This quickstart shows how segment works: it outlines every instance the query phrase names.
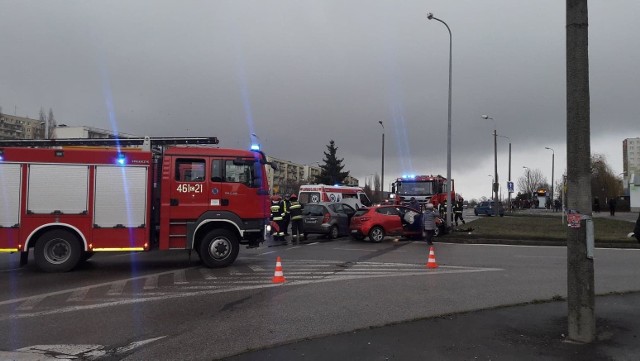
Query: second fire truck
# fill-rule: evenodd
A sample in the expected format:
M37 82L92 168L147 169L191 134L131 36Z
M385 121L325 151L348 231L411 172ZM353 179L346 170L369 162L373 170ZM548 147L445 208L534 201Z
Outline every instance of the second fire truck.
M98 252L166 250L194 250L207 267L223 267L235 262L241 243L253 247L263 241L268 228L269 206L269 190L266 173L267 157L260 151L229 149L197 144L218 144L215 138L84 139L23 141L0 141L0 252L21 253L20 263L26 265L30 249L38 268L50 272L68 271ZM144 149L130 147L137 144Z
M407 205L413 196L423 207L426 203L432 203L436 208L447 199L447 179L439 175L435 176L431 175L413 175L400 177L392 185L392 193L390 196L394 203ZM452 203L456 198L454 183L452 179L451 184L451 197Z

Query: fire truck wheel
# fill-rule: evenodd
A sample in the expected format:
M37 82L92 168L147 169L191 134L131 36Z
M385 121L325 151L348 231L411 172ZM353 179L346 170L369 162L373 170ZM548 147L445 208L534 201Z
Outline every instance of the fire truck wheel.
M385 235L384 229L382 227L376 226L370 230L369 234L369 238L372 242L376 242L376 243L380 242L384 239Z
M36 244L34 254L36 263L39 268L46 272L64 272L69 271L75 267L81 259L82 251L78 238L72 233L66 230L59 229L44 233L38 240Z
M199 253L201 260L207 267L214 268L226 267L235 261L239 252L239 241L233 233L227 230L221 229L216 229L205 235L200 244Z

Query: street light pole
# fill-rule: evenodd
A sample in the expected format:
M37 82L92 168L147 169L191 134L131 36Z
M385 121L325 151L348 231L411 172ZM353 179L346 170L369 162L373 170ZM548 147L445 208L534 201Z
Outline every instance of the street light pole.
M508 174L508 182L511 183L511 140L509 137L501 135L497 135L500 137L501 137L505 138L509 140L509 155ZM511 191L510 193L508 188L508 205L509 211L511 208Z
M493 186L494 180L493 175L490 174L487 176L491 177L491 190L490 195L493 196Z
M493 120L494 124L494 133L493 131L494 139L494 171L495 177L493 186L495 207L494 214L497 218L498 214L498 185L499 179L498 181L497 162L497 131L496 126L495 119L486 115L482 115L482 119L489 119Z
M380 201L382 202L384 199L384 158L385 154L384 150L385 140L385 134L383 122L384 121L380 120L379 123L382 127L383 132L382 133L382 155L381 176L381 192Z
M554 161L555 153L553 149L549 147L545 147L545 149L553 151L552 152L552 168L551 187L551 201L553 202L554 200L555 195L554 190ZM553 206L553 204L552 202L551 206Z
M448 230L451 225L452 212L451 189L451 131L452 127L451 123L452 95L452 33L447 23L438 18L434 17L432 13L428 13L426 17L430 20L435 20L440 22L445 25L449 33L449 73L448 104L448 115L447 148L447 204L446 227Z

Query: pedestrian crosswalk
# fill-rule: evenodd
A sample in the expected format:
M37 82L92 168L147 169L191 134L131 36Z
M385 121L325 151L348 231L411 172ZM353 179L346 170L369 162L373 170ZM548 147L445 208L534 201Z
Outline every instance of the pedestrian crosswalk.
M113 306L128 303L147 302L170 298L197 296L203 293L215 293L271 287L293 286L318 282L326 282L370 278L444 274L453 273L496 271L501 269L490 268L442 266L435 270L425 268L424 264L384 263L386 262L348 262L325 260L290 260L283 264L283 272L286 278L285 284L271 284L274 271L264 260L246 260L222 269L212 269L201 267L194 267L152 274L26 297L0 301L0 320L12 318L32 317L59 312L67 312L84 309Z

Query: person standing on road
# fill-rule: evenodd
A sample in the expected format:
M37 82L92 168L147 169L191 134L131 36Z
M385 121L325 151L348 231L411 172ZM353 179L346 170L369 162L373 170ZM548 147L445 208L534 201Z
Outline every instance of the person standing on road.
M608 202L609 209L610 213L611 216L615 216L616 204L617 203L615 198L610 198Z
M462 225L466 223L464 219L463 218L463 202L461 201L457 201L453 208L453 210L455 218L455 225L458 226L458 219L462 220Z
M291 221L291 235L292 243L301 243L301 237L303 234L303 219L302 215L303 205L298 202L296 193L290 196L290 205L289 210Z
M416 197L412 197L410 198L409 207L419 212L421 211L420 203L414 198Z
M432 241L435 234L436 224L436 214L434 211L434 207L432 203L428 203L425 207L425 211L422 216L423 222L423 226L425 233L426 237L426 241L428 245L433 245Z
M285 237L289 235L288 230L290 222L290 209L289 211L290 206L289 195L287 195L283 198L282 202L283 212L284 214L283 219L284 233Z
M271 219L276 225L275 229L272 230L272 234L275 241L281 242L286 241L284 235L283 227L284 227L283 223L283 219L284 213L282 207L282 200L280 196L276 195L272 197L272 201L270 209L271 213Z
M445 199L444 201L439 204L438 210L440 214L440 217L446 219L447 207L447 200Z

